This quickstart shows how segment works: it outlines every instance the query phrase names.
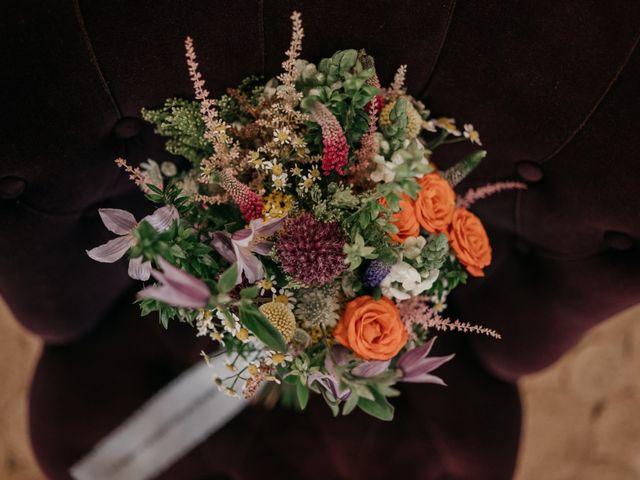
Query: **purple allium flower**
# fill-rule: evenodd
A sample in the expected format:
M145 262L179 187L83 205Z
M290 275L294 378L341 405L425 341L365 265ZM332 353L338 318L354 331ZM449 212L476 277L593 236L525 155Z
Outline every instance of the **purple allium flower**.
M385 278L389 273L392 266L388 264L379 261L373 260L367 266L363 275L363 284L368 287L375 287L379 285Z
M304 284L317 286L329 283L342 273L346 267L344 262L345 256L343 249L346 239L337 222L321 222L317 220L309 213L304 213L298 217L287 220L282 233L276 244L277 255L283 270L296 280Z

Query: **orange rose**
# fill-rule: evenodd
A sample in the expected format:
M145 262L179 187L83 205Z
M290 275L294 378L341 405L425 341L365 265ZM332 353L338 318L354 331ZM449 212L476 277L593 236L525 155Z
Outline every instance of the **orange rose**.
M483 277L484 273L482 269L491 263L492 256L492 252L488 237L480 219L466 209L458 208L454 212L451 226L448 233L450 243L458 259L466 268L470 274L476 277Z
M339 343L354 351L358 356L366 360L385 360L393 358L404 346L409 338L400 316L399 310L390 299L383 297L379 300L375 300L370 296L361 296L349 302L339 322L334 330L333 335Z
M417 181L422 187L415 203L415 214L418 221L423 228L431 233L439 233L447 231L449 225L450 225L455 207L455 194L448 182L436 173L430 173Z
M409 196L405 194L399 203L400 209L398 212L392 214L391 223L399 229L398 233L393 234L389 234L390 238L395 242L404 243L407 238L419 236L420 230L420 226L416 220L413 200ZM388 205L385 199L381 199L380 203L386 206Z

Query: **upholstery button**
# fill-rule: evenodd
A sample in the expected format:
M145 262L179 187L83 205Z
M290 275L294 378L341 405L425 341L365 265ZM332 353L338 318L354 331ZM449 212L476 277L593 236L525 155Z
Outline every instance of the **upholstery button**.
M117 138L122 139L129 139L134 137L138 135L142 128L142 124L140 120L136 118L132 117L124 117L116 122L113 129L113 133Z
M604 241L606 245L610 248L614 250L625 251L629 250L633 245L633 238L626 234L621 232L613 231L608 231L604 233Z
M526 161L522 161L517 164L516 169L519 176L524 180L532 183L539 182L543 177L543 173L542 169L540 165L534 162Z
M20 177L12 176L8 176L0 178L0 199L10 200L18 198L24 191L26 186L26 181Z

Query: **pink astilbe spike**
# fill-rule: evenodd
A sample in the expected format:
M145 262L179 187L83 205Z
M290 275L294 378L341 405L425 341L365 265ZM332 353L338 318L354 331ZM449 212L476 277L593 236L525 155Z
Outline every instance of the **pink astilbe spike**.
M396 97L404 94L405 90L404 88L406 76L407 69L407 65L405 64L399 66L394 76L394 80L388 90L392 97Z
M377 150L376 136L375 135L377 128L377 122L378 118L377 113L377 102L371 101L368 106L369 122L369 130L361 137L361 145L356 154L359 169L366 170L369 166L373 157Z
M341 175L345 174L343 169L347 163L349 151L345 135L339 122L324 104L317 102L314 106L311 113L313 120L321 126L323 139L323 146L322 169L325 175L329 175L330 171L335 171Z
M473 325L468 323L441 317L439 313L435 312L430 306L428 302L428 297L424 296L417 296L401 302L397 305L406 329L411 337L415 337L414 326L419 325L426 329L434 329L438 331L460 331L466 333L473 333L486 335L497 339L501 339L501 335L494 330L480 325Z
M462 197L458 197L458 202L457 200L458 207L468 208L477 201L506 190L527 189L527 184L520 182L511 181L509 182L500 182L488 184L478 188L469 189Z
M262 216L263 202L261 197L236 179L231 170L229 168L220 174L220 184L224 189L232 198L239 207L246 221L249 222Z

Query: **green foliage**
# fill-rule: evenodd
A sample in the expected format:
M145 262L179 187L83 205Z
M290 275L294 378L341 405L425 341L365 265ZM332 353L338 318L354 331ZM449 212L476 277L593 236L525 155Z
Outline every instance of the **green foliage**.
M279 332L258 309L256 306L248 302L241 302L239 306L239 315L241 323L266 345L271 348L277 351L286 351L286 345L282 336Z
M154 125L154 130L157 134L167 137L166 148L171 154L182 156L187 159L194 165L199 165L200 161L213 153L213 149L209 142L204 138L205 127L198 102L175 98L166 99L164 106L158 109L142 109L142 116L144 120Z
M465 284L468 278L468 274L466 270L455 257L448 256L441 270L441 273L429 292L431 294L435 294L441 298L444 291L451 291L461 284Z
M449 242L447 236L442 233L441 234L429 236L421 254L426 264L428 269L441 269L448 257L449 253Z
M236 122L247 123L253 121L253 117L248 112L244 111L235 98L230 95L226 94L216 101L216 105L221 117L226 123L231 124ZM264 77L253 75L243 79L237 89L247 98L250 105L257 106L264 91Z
M301 105L303 109L311 109L316 102L323 103L339 121L345 133L348 145L354 150L358 147L362 137L369 129L369 116L365 109L366 105L379 93L379 89L367 83L375 73L372 68L364 69L358 58L358 54L356 50L337 51L331 58L322 59L316 68L312 63L303 65L300 82L305 96ZM321 128L314 121L307 124L309 131L306 138L307 143L312 147L312 153L319 153L322 140Z
M390 113L390 123L387 125L382 127L381 129L391 147L392 151L399 149L403 144L406 137L406 130L408 122L408 117L406 111L406 98L400 97L396 101L394 106Z
M487 152L483 150L479 150L470 154L444 172L443 176L450 184L453 187L462 181L467 175L473 171L486 156Z

